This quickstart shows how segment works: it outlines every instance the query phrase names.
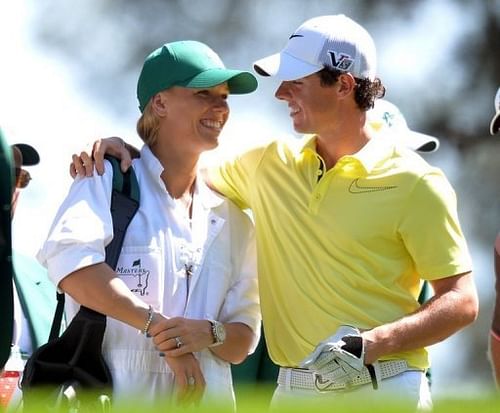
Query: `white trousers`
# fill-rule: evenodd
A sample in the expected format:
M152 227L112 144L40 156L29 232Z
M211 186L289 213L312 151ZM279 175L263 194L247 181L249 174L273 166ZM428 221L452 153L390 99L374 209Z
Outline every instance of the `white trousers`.
M383 380L379 384L379 388L375 391L370 384L354 387L348 391L337 391L320 393L313 389L309 390L298 389L285 385L278 385L274 393L271 403L271 411L278 411L285 407L296 406L303 402L311 412L315 406L320 407L329 406L329 411L338 406L340 411L346 411L339 407L360 406L366 405L368 409L372 406L382 404L393 404L401 407L402 411L432 411L432 401L428 381L424 373L419 371L408 371Z

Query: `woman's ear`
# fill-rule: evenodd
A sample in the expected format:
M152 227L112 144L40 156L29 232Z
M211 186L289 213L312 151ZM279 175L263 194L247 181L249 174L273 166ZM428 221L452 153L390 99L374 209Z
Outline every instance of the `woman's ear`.
M160 117L165 117L167 114L167 97L165 93L161 92L158 93L152 97L151 102L151 108L156 115Z

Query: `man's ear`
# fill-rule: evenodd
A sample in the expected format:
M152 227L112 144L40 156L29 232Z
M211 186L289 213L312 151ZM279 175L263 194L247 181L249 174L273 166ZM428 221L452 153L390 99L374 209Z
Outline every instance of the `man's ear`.
M152 97L151 102L151 107L153 111L156 115L160 117L164 117L166 116L168 111L167 109L168 105L167 104L167 99L168 101L166 94L162 92L158 93Z
M354 92L356 84L356 82L352 74L348 73L344 73L339 76L338 81L338 92L342 98L349 95Z

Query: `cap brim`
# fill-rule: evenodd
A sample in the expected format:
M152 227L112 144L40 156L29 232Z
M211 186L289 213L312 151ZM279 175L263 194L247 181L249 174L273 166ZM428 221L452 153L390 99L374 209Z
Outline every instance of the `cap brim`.
M491 135L494 135L498 133L500 128L500 111L496 113L496 114L491 121L490 126L490 131Z
M22 165L26 166L30 166L38 164L40 162L40 158L38 153L35 148L27 144L19 143L17 143L13 145L13 146L17 147L20 151L22 155L23 159Z
M407 133L407 139L405 139L405 145L411 149L415 151L422 152L434 152L439 149L440 143L438 139L432 136L410 130Z
M231 94L246 94L255 91L258 85L257 79L253 74L249 72L231 69L218 68L216 69L210 69L200 73L187 81L178 85L190 88L200 88L213 87L226 82L228 83L229 90Z
M310 64L296 58L286 52L282 52L261 59L254 62L254 69L259 75L276 77L283 81L289 81L298 79L315 73L323 69L323 66Z

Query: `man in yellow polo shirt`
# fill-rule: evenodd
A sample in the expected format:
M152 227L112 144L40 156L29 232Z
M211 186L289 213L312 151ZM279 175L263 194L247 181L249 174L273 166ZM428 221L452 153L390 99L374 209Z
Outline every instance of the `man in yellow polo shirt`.
M396 375L385 372L377 393L403 397L421 408L429 407L430 401L424 371L430 366L426 346L441 341L473 321L477 317L478 306L468 250L457 217L455 193L442 172L426 163L420 156L388 139L371 139L373 134L366 122L366 112L384 92L383 84L375 75L375 47L369 34L359 25L343 15L318 17L307 21L292 34L283 52L257 61L253 67L261 75L275 77L282 81L275 94L278 99L287 102L295 131L311 135L295 145L284 142L273 142L245 153L210 174L212 184L241 207L251 209L256 223L261 303L266 338L271 357L281 368L274 400L277 404L288 397L314 395L321 391L345 400L359 400L360 394L374 393L370 385L352 384L338 390L319 386L313 371L298 368L317 346L345 324L362 330L364 365L386 360L404 361L396 369ZM429 280L435 291L435 297L421 307L417 300L422 280Z
M372 38L360 25L343 15L310 18L292 34L282 52L257 61L253 68L261 75L275 77L282 81L274 96L288 104L294 130L308 135L300 142L274 142L244 153L209 174L212 185L243 208L251 208L256 226L261 306L267 346L272 360L280 366L278 385L273 398L275 405L304 397L310 403L318 401L356 403L365 400L403 399L410 408L427 409L431 403L425 372L429 365L427 346L440 342L475 320L478 310L477 295L471 271L471 259L458 221L455 193L443 173L425 162L420 156L388 139L372 139L377 133L367 125L366 112L386 91L376 74L376 53ZM131 160L122 142L97 143L96 169L102 171L102 155L107 150L125 158L124 165ZM435 296L421 307L417 300L423 280L429 280L435 292ZM87 155L75 161L73 173L92 174Z

